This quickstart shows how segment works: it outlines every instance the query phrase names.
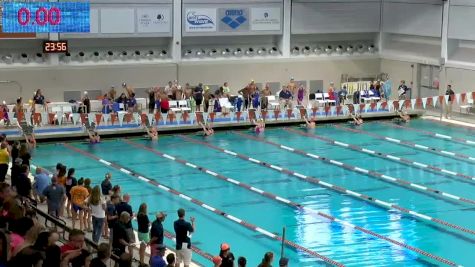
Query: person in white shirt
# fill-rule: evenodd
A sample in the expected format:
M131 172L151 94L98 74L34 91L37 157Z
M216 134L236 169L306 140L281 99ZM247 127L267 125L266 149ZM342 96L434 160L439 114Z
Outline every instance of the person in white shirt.
M105 215L106 207L106 203L105 198L102 197L101 192L100 186L96 185L93 189L89 201L89 207L91 211L93 227L92 238L95 243L98 243L101 236L102 231L106 214Z

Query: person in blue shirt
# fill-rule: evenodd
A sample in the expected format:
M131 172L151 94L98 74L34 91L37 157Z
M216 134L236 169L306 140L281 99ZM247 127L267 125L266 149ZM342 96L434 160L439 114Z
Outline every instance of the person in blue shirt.
M150 267L166 267L167 265L166 261L162 258L165 256L166 247L162 244L156 246L157 253L156 255L151 257L150 262Z
M131 93L131 95L129 99L128 97L127 104L127 105L129 112L133 112L136 111L136 107L137 103L135 96L135 93Z
M34 195L36 200L42 202L43 202L45 197L44 198L43 192L46 187L50 184L50 179L48 175L39 167L36 168L36 173L34 176Z
M283 87L283 88L279 94L279 98L281 102L281 104L288 108L289 109L293 108L292 107L292 101L293 97L292 92L287 88L289 87Z

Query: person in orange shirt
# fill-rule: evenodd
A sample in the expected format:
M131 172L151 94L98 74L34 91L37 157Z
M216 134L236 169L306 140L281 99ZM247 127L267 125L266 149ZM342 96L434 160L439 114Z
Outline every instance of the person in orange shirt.
M70 191L71 197L72 206L71 210L72 214L72 227L75 228L76 220L79 219L80 230L84 230L86 220L86 216L87 216L85 211L86 207L86 201L89 196L89 192L85 186L84 188L84 179L82 178L78 180L78 185L72 187Z

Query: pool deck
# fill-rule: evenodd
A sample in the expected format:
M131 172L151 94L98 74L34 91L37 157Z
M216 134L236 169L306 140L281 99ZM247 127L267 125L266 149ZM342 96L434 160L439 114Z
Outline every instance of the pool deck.
M36 127L34 131L37 142L46 141L73 139L87 139L88 137L84 127L70 123L59 126L46 126ZM119 125L103 124L97 126L97 130L102 138L115 137L127 135L145 135L145 130L138 122ZM194 132L202 130L201 126L191 120L186 123L164 123L162 120L157 127L159 133L169 134L179 132ZM254 124L250 122L245 114L239 122L234 119L216 117L213 123L213 128L218 131L233 128L246 128L253 127ZM286 126L300 124L305 124L304 120L295 114L290 118L279 117L278 119L270 118L266 120L266 126ZM319 113L316 118L316 124L349 121L352 119L347 115L327 115ZM390 119L398 116L394 112L382 111L376 112L366 112L361 115L366 120ZM7 134L9 140L21 140L19 128L11 127L3 130L0 127L0 132ZM425 112L421 110L412 110L408 112L411 116L422 116Z

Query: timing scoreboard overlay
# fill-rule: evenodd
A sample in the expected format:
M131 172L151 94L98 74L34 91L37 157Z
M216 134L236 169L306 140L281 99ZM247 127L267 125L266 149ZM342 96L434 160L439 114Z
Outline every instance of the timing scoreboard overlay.
M90 6L89 2L4 2L3 5L2 21L4 33L46 33L53 32L60 33L65 32L86 33L90 33Z

